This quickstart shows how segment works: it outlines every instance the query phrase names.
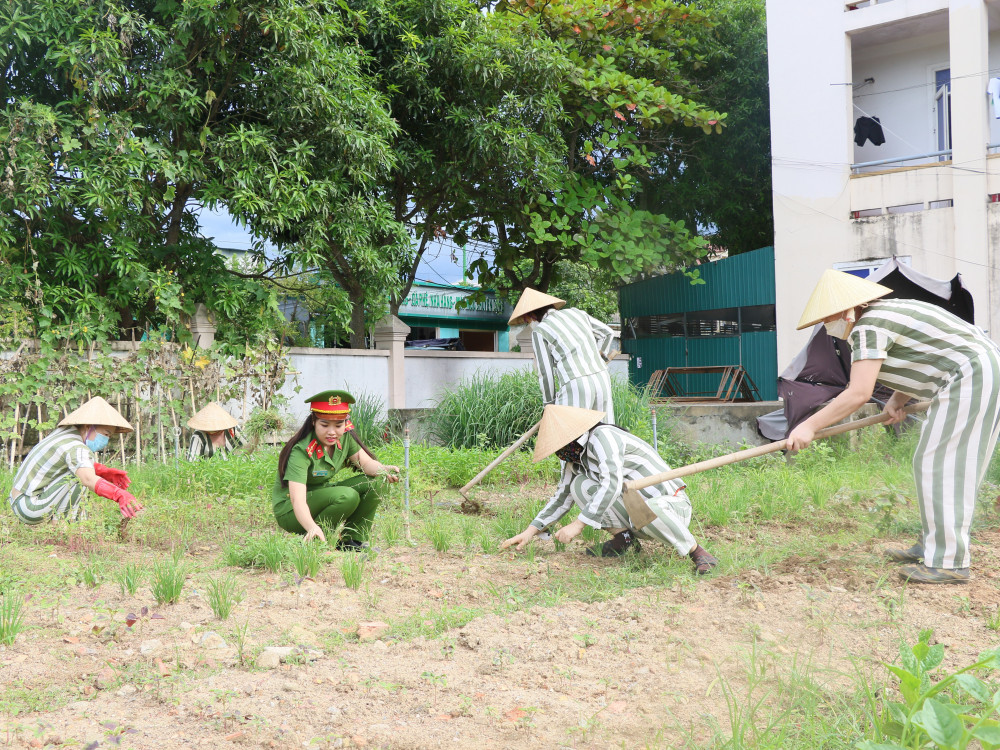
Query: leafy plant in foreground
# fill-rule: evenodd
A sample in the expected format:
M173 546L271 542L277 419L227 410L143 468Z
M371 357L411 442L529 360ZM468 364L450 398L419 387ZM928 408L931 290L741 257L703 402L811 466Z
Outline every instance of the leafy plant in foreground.
M944 750L963 750L970 746L979 746L986 750L1000 749L1000 685L987 682L972 673L978 671L988 672L1000 668L1000 649L984 652L975 663L952 673L947 673L935 681L931 676L945 658L942 644L928 645L933 631L925 630L920 633L918 643L909 648L904 642L900 647L900 665L885 665L898 679L902 702L884 700L876 729L889 742L863 741L856 743L857 750L916 750L929 747Z
M309 542L299 545L294 548L291 554L291 559L299 578L315 578L322 566L323 558L323 546L318 543Z

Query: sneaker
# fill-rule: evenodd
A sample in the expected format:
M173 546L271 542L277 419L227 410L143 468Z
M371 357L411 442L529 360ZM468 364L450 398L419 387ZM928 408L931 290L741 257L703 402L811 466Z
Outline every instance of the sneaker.
M608 541L602 544L587 549L588 556L603 557L618 557L623 555L631 549L638 553L641 549L641 545L630 530L625 530L615 535Z
M368 547L367 543L357 541L357 540L341 537L336 544L336 549L342 551L363 551Z
M919 542L906 549L888 548L885 551L886 556L890 561L900 563L922 563L924 559L924 546Z
M967 584L970 578L969 569L965 568L949 569L929 567L923 564L904 565L899 572L900 577L906 581L912 583L937 584Z
M688 555L694 563L697 575L704 575L710 573L718 564L718 560L706 550L699 545Z

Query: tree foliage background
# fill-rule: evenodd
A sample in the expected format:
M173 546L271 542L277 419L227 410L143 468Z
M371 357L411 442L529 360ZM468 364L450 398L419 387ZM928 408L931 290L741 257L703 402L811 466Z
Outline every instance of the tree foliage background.
M52 338L113 339L159 327L176 330L201 301L216 315L222 338L235 343L283 331L278 296L299 297L360 347L370 325L402 302L428 245L439 238L488 244L496 250L471 264L481 283L505 290L573 288L596 311L614 309L607 299L615 281L684 264L705 254L699 227L735 250L758 245L768 223L759 208L766 183L766 70L762 0L706 0L700 4L655 0L598 4L585 0L509 0L487 7L465 0L251 0L12 0L0 7L0 282L5 321ZM251 263L230 264L198 230L198 213L205 208L224 208L259 238Z

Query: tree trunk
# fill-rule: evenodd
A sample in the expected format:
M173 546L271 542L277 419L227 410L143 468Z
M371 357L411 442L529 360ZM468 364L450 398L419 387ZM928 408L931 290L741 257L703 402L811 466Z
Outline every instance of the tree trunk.
M351 314L351 319L350 348L355 349L362 349L366 348L366 323L364 310L365 308L364 290L360 288L349 289L353 303Z

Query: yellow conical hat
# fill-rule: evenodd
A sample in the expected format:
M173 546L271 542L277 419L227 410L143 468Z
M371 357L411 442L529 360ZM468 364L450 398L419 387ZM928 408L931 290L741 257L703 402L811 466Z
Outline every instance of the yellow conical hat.
M508 322L509 325L520 325L524 323L522 317L527 313L550 305L559 310L566 305L565 301L556 297L540 292L531 288L526 288L523 292Z
M814 325L828 317L837 314L886 295L892 292L890 288L841 271L827 269L821 277L808 302L797 327L799 330Z
M119 412L100 396L96 396L65 417L57 426L97 425L116 428L118 433L130 432L134 429L122 416Z
M554 404L550 404L545 407L540 425L533 456L534 463L540 461L581 436L605 418L604 412Z
M200 410L187 422L187 426L192 429L211 432L235 428L238 424L236 420L217 403L212 402Z

